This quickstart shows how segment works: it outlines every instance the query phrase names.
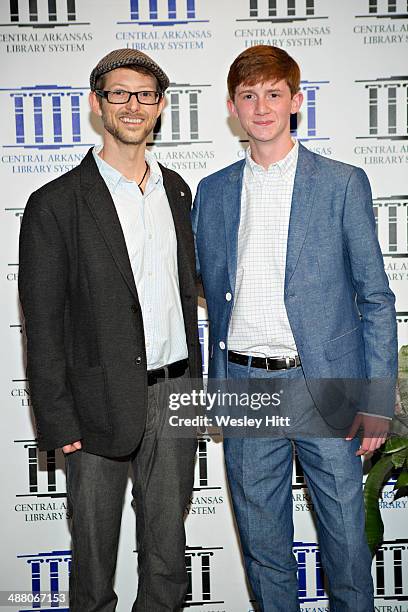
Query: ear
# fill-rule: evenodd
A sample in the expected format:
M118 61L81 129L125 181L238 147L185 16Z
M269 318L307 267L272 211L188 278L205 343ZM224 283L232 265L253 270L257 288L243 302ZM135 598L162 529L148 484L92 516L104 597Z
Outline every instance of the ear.
M298 112L302 104L303 100L303 94L302 92L298 92L292 97L291 108L291 114L294 114Z
M89 94L89 104L92 112L99 116L102 116L102 112L101 108L100 99L93 90Z
M235 117L239 117L238 116L233 100L229 99L227 101L227 105L229 113L233 116Z

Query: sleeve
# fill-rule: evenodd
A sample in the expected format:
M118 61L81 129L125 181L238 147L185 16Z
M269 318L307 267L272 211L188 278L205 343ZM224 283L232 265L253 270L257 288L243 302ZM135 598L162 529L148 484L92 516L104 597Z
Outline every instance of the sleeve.
M361 411L375 415L391 417L394 411L397 370L397 336L395 302L395 297L389 286L381 252L375 230L375 225L370 184L364 171L354 167L349 179L345 197L343 220L344 243L350 266L353 286L356 292L356 303L360 313L363 335L367 389L365 404Z
M197 188L196 196L195 196L192 209L191 215L191 219L194 237L195 250L196 262L196 269L197 275L199 278L201 274L200 269L200 265L197 246L197 237L199 220L200 208L200 202L201 188L202 182L200 182Z
M25 319L25 328L27 339L27 371L36 422L40 450L50 450L81 439L80 429L72 395L66 375L66 363L64 341L64 322L66 306L66 293L68 274L68 254L60 229L53 213L32 195L27 204L23 217L20 235L19 262L19 295Z

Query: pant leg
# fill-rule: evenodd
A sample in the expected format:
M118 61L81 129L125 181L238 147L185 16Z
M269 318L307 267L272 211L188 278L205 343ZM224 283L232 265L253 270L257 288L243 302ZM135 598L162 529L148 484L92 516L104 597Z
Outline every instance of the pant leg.
M267 438L247 437L224 439L224 450L228 479L248 578L257 601L262 612L295 612L299 610L298 595L297 564L292 551L293 539L292 496L293 444L287 437L274 437ZM248 368L229 363L229 379L245 378L253 376L275 378L275 374ZM291 370L287 377L295 377L298 375Z
M168 438L160 435L166 414L166 402L158 395L169 390L167 385L157 384L149 388L148 415L146 430L141 444L132 463L135 477L133 491L136 519L139 576L138 596L131 612L165 612L181 610L188 585L188 580L185 561L185 544L184 515L193 488L195 455L197 446L197 438Z
M262 612L295 612L299 611L298 596L297 564L292 551L293 537L292 502L292 474L293 448L289 439L239 438L229 438L224 440L224 448L228 479L239 532L247 575L258 604Z
M117 597L113 589L124 494L128 476L129 460L112 459L95 455L82 451L78 451L66 455L67 484L67 493L71 516L71 531L73 552L70 577L70 612L115 612L117 601Z
M295 441L298 456L316 512L319 541L322 563L329 582L330 612L374 612L373 587L371 573L371 556L365 536L365 520L362 489L362 465L360 457L354 455L360 444L356 438L351 443L341 438L320 439L302 438Z

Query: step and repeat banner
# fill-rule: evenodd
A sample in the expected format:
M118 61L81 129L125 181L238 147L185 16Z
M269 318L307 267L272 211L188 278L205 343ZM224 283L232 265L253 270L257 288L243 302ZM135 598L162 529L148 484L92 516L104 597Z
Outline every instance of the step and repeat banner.
M1 286L1 388L2 408L1 533L2 549L1 592L28 591L24 599L0 603L10 610L69 610L65 595L71 559L63 462L60 452L38 452L34 431L29 389L25 375L24 338L17 294L19 226L27 198L33 190L78 165L91 145L101 142L101 126L90 114L87 97L90 71L102 56L116 47L136 48L150 54L167 72L171 81L159 131L150 147L162 164L181 173L194 190L200 178L243 157L247 140L227 114L226 76L232 60L244 49L255 44L272 44L286 49L301 65L304 103L293 132L302 143L317 153L363 167L371 180L378 234L383 251L385 268L397 299L399 345L408 344L408 1L402 0L115 0L0 0L1 181L3 193L0 228ZM204 612L248 612L254 608L248 593L225 477L221 438L203 433L199 441L194 490L186 519L187 538L186 561L191 579L185 607ZM377 611L408 612L408 570L407 497L394 501L392 478L384 488L381 504L385 525L384 543L372 563ZM299 566L299 594L302 612L328 611L311 502L300 468L294 460L293 503L295 526L294 550ZM116 581L120 612L129 611L137 589L137 554L135 550L135 523L129 487L125 502ZM206 372L208 329L204 303L200 305L199 328ZM54 602L35 603L29 595L40 590L54 593Z

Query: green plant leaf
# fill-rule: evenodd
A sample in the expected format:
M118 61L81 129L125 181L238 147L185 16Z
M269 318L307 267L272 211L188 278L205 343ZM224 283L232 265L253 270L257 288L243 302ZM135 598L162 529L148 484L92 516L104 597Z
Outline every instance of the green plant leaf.
M393 437L388 439L384 447L383 454L388 454L397 452L404 449L408 448L408 438L402 437Z
M381 543L383 538L384 527L379 506L379 498L385 482L389 477L394 467L392 457L388 455L384 455L371 469L367 477L364 489L364 496L366 520L366 536L372 555L374 555L376 550Z
M404 449L403 451L397 452L390 456L393 463L394 467L398 469L403 467L406 461L407 457L407 450Z
M408 470L404 469L399 475L396 483L393 490L408 486Z

